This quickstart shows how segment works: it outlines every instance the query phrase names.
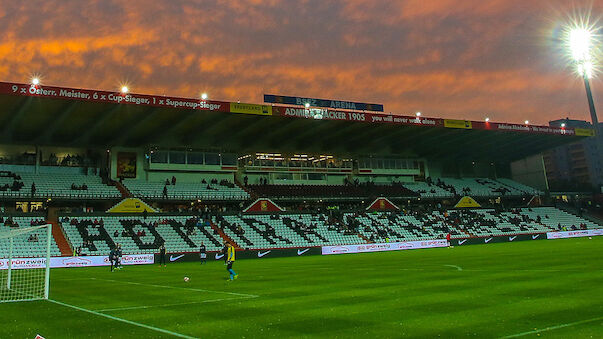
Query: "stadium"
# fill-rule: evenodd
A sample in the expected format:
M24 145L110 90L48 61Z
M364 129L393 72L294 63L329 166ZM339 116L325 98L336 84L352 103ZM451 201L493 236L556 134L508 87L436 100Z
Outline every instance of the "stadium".
M596 136L592 129L433 118L385 113L380 105L267 95L263 104L229 102L48 86L37 83L0 83L0 118L3 122L0 197L3 203L0 223L6 234L0 241L2 278L0 313L6 320L0 330L0 337L225 337L237 332L237 336L322 337L429 337L442 336L515 337L545 334L563 337L598 337L601 333L601 238L603 225L588 209L575 211L550 194L542 152ZM235 274L225 270L225 260L236 254ZM114 269L113 257L117 248L120 252ZM225 242L233 246L225 252Z

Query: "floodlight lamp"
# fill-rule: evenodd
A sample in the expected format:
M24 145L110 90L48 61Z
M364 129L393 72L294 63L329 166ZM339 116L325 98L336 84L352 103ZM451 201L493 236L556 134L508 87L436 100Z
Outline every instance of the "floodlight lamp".
M485 119L485 122L489 122L490 120L489 116L488 118L487 116Z
M529 120L525 120L524 122L527 126L529 124Z
M128 93L129 92L129 88L126 86L122 86L121 88L121 92L124 94Z
M421 112L417 112L416 115L418 117L422 116L421 115Z
M305 108L309 108L310 106L310 104L308 103L306 103L304 104Z
M578 62L582 62L589 61L591 56L590 55L592 33L588 29L582 28L573 28L569 33L569 46L573 59Z
M202 93L201 95L201 99L204 100L206 100L208 98L208 94L206 93Z
M36 86L40 84L40 82L39 78L35 77L31 80L32 85Z

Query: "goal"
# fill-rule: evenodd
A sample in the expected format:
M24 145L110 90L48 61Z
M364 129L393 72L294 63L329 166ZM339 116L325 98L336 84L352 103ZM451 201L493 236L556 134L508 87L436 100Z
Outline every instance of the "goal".
M0 303L48 299L49 291L50 265L50 255L52 232L52 226L48 224L39 226L14 228L0 226L0 235Z

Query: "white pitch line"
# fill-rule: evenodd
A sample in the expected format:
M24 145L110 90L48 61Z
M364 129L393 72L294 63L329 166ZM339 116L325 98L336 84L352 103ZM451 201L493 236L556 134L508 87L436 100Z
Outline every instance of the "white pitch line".
M528 335L533 334L549 331L558 329L572 326L596 321L603 320L603 317L598 317L596 318L588 319L570 323L553 326L538 330L529 331L516 334L507 336L501 337L501 339L514 338Z
M118 280L98 278L88 278L94 280L98 280L128 284L144 286L163 288L174 289L179 289L193 291L213 293L226 294L239 296L256 298L260 296L256 295L231 292L219 291L191 288L172 286L163 285L149 284L135 282Z
M156 327L144 324L121 318L105 314L73 305L50 299L48 301L59 305L77 310L113 320L125 323L143 328L166 334L177 337L191 339L197 339L191 336L179 333Z
M448 265L442 265L445 266L455 268L459 271L463 271L463 270L460 266L447 264Z
M229 298L213 299L200 301L179 303L165 304L156 305L138 306L115 308L104 309L94 310L97 312L102 312L121 311L126 310L145 309L159 307L169 307L174 306L191 305L195 304L208 303L224 301L241 300L254 298L256 297L238 297L234 298Z

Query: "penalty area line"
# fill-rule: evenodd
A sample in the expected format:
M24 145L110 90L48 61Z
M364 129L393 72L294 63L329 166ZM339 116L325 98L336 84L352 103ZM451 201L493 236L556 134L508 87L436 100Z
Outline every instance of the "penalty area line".
M122 311L127 310L146 309L160 307L165 307L178 306L199 304L204 303L208 303L226 301L232 301L248 299L257 298L249 296L251 297L246 297L226 298L205 300L201 301L187 302L166 304L154 305L136 306L116 308L112 308L95 310L97 312L101 312Z
M115 282L127 284L145 286L162 288L175 289L180 289L184 290L201 292L214 293L225 294L245 297L254 298L260 297L257 295L231 292L221 291L209 290L203 289L191 288L172 286L162 285L150 284L135 282L118 280L99 278L88 278L94 280L98 280L111 282Z
M121 318L102 313L73 305L50 299L48 301L59 305L98 316L107 318L112 320L117 321L136 326L158 332L181 338L195 339L197 338L191 336L179 333L156 327L144 324Z
M515 338L525 336L527 335L550 331L563 328L582 324L596 321L603 320L603 317L598 317L596 318L588 319L574 322L570 323L547 327L539 330L534 330L515 334L502 337L500 338L502 339Z

